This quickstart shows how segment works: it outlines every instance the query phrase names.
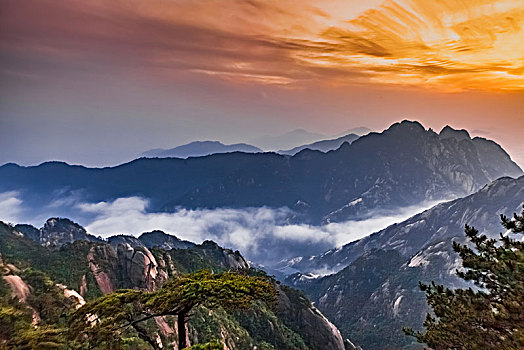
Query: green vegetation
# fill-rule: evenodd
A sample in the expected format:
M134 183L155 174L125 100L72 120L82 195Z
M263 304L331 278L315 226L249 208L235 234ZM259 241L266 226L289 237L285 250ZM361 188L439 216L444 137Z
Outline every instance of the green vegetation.
M196 306L203 305L210 308L221 307L225 309L248 309L256 299L269 303L276 302L276 292L271 282L260 277L252 277L230 272L218 274L213 274L208 271L201 271L196 273L172 279L156 292L147 292L136 290L120 290L93 301L82 307L74 314L72 328L75 339L97 346L103 343L112 344L119 341L119 335L128 329L132 328L140 338L149 344L155 349L160 349L154 335L145 328L144 323L156 317L171 316L177 316L177 329L179 348L187 348L187 342L186 323L189 312Z
M51 279L75 289L79 288L78 284L82 280L82 276L86 275L87 290L86 299L95 298L102 295L98 288L90 271L86 258L91 248L97 244L84 241L77 241L57 249L46 248L31 240L11 233L13 227L0 222L0 252L3 258L10 263L22 269L29 268L37 269L42 272L46 273Z
M173 294L189 308L191 298L197 295L192 308L187 314L187 336L191 343L214 347L217 340L226 347L232 349L286 350L319 348L310 339L318 338L317 329L309 324L309 320L297 320L304 315L310 315L310 302L299 292L280 285L262 271L249 268L239 253L226 250L211 242L184 249L150 249L158 263L158 274L153 288L148 291L137 289L126 276L126 258L106 243L79 241L59 247L45 247L18 233L14 227L0 223L0 268L2 276L18 276L30 289L24 302L19 302L8 283L0 277L0 349L34 349L38 343L38 348L62 349L113 348L133 350L151 348L151 344L145 339L154 337L156 344L161 340L165 347L176 342L177 314L161 317L162 325L157 317L138 323L142 336L133 326L123 327L114 333L115 319L139 315L140 303L151 312L162 312L161 307L168 308L174 305L163 299L170 287L179 291L180 283L186 286L185 294ZM63 288L59 284L83 293L87 306L96 304L107 310L106 327L86 329L85 324L72 322L77 300L65 297ZM97 269L107 275L113 287L124 289L103 297L88 262L88 254L97 265ZM83 333L87 336L97 332L101 342L88 342L73 335ZM264 281L263 288L252 291L255 286L244 281ZM200 281L187 276L201 269L210 270L199 274ZM232 295L241 297L232 304L226 301ZM289 309L282 311L280 306L282 297ZM215 280L217 275L229 281L225 284ZM273 308L276 297L275 287L278 291L278 306ZM248 300L258 294L263 300ZM156 297L155 305L144 304ZM240 275L230 272L232 268L239 269ZM35 314L39 317L35 327L33 320ZM242 287L239 294L233 291L238 287ZM241 293L249 293L242 298Z
M426 331L418 332L406 328L405 333L416 337L417 341L426 344L433 349L458 349L462 350L481 349L523 349L524 343L524 245L522 238L524 231L524 210L522 215L515 214L511 220L501 214L501 221L508 234L501 234L499 239L490 239L485 235L481 235L475 228L466 225L465 233L475 248L453 242L453 249L462 257L464 271L457 271L458 276L467 281L473 281L480 289L451 289L433 283L429 285L420 284L421 289L426 293L427 302L433 310L433 314L428 314L424 323ZM513 235L519 235L516 239Z
M193 350L223 350L224 348L222 344L219 343L221 342L215 341L212 342L200 345L195 345L186 349Z

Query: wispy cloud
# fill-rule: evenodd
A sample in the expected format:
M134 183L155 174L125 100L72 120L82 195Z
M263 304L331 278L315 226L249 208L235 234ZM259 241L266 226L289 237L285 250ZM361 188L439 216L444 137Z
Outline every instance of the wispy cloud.
M350 84L377 83L392 85L425 85L448 91L467 89L494 90L524 90L524 46L521 41L524 34L524 6L521 0L473 0L465 2L458 0L428 1L424 0L348 1L341 0L267 1L166 1L151 0L146 7L140 1L75 1L61 2L44 0L35 2L13 2L5 6L2 17L1 43L4 71L36 77L43 73L61 75L60 68L80 71L107 73L109 68L135 70L138 66L146 73L166 78L188 74L206 75L230 81L300 87L303 83L315 81L330 84Z

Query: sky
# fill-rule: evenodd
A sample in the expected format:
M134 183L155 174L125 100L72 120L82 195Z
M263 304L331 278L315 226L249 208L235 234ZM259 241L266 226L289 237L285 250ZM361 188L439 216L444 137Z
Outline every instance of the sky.
M520 165L524 165L524 2L520 0L487 1L483 0L201 0L197 1L183 0L67 0L3 0L0 5L0 163L36 164L48 160L59 160L91 166L113 165L130 160L146 150L159 147L169 148L195 140L219 140L226 143L248 142L264 135L276 135L300 128L330 136L337 135L350 128L364 126L379 132L400 119L418 120L427 128L438 130L448 124L494 140L501 144Z

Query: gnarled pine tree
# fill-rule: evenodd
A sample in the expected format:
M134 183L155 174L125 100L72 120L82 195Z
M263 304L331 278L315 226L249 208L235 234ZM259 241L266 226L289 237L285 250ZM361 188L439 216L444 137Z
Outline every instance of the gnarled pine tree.
M216 307L222 307L226 309L242 309L249 308L254 300L260 300L271 304L276 301L276 291L271 281L261 277L253 277L231 272L216 274L206 271L201 271L171 280L156 292L149 292L134 290L120 290L90 302L82 307L74 314L71 328L73 337L89 348L100 346L107 348L118 347L124 333L134 329L136 335L156 349L160 349L155 332L147 327L146 321L159 317L171 315L177 317L179 349L187 348L186 333L186 322L190 310L197 305L204 305L211 308Z
M522 236L524 232L524 210L521 216L516 214L510 219L501 214L501 221L507 232L501 233L499 239L489 239L486 235L482 235L473 227L466 225L465 230L466 235L473 244L473 248L453 242L453 248L462 258L464 271L457 271L458 276L467 281L473 281L480 289L476 291L472 289L449 289L433 283L429 285L420 284L421 289L426 292L427 301L433 310L433 314L428 314L424 323L426 332L415 332L409 328L405 330L407 334L415 336L418 342L427 344L433 350L448 349L498 349L522 349L524 345L524 256Z

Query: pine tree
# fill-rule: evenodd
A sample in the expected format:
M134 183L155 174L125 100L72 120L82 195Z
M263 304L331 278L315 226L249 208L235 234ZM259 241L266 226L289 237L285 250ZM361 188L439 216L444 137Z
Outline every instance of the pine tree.
M478 289L450 289L434 283L427 285L420 283L420 287L426 294L427 301L433 312L428 314L424 323L425 332L415 332L411 329L405 329L406 333L416 337L417 341L426 344L434 350L447 349L498 349L522 349L524 345L524 256L522 236L524 232L524 209L521 216L516 214L511 219L501 215L502 224L507 232L501 233L499 239L491 239L474 228L466 225L465 234L474 247L453 242L453 248L462 258L464 271L457 271L458 276L465 280L474 282Z
M176 316L179 344L179 349L187 348L186 333L186 323L189 313L195 306L204 305L209 308L220 307L227 309L245 309L250 307L254 301L259 300L271 304L276 301L276 290L271 281L266 278L248 276L230 272L215 274L208 271L201 271L171 280L156 292L148 292L137 290L120 290L95 300L81 307L74 315L71 330L72 337L90 348L98 347L107 348L118 348L126 332L134 331L136 335L155 349L160 349L156 332L149 327L147 321L151 320L156 317L169 316Z

